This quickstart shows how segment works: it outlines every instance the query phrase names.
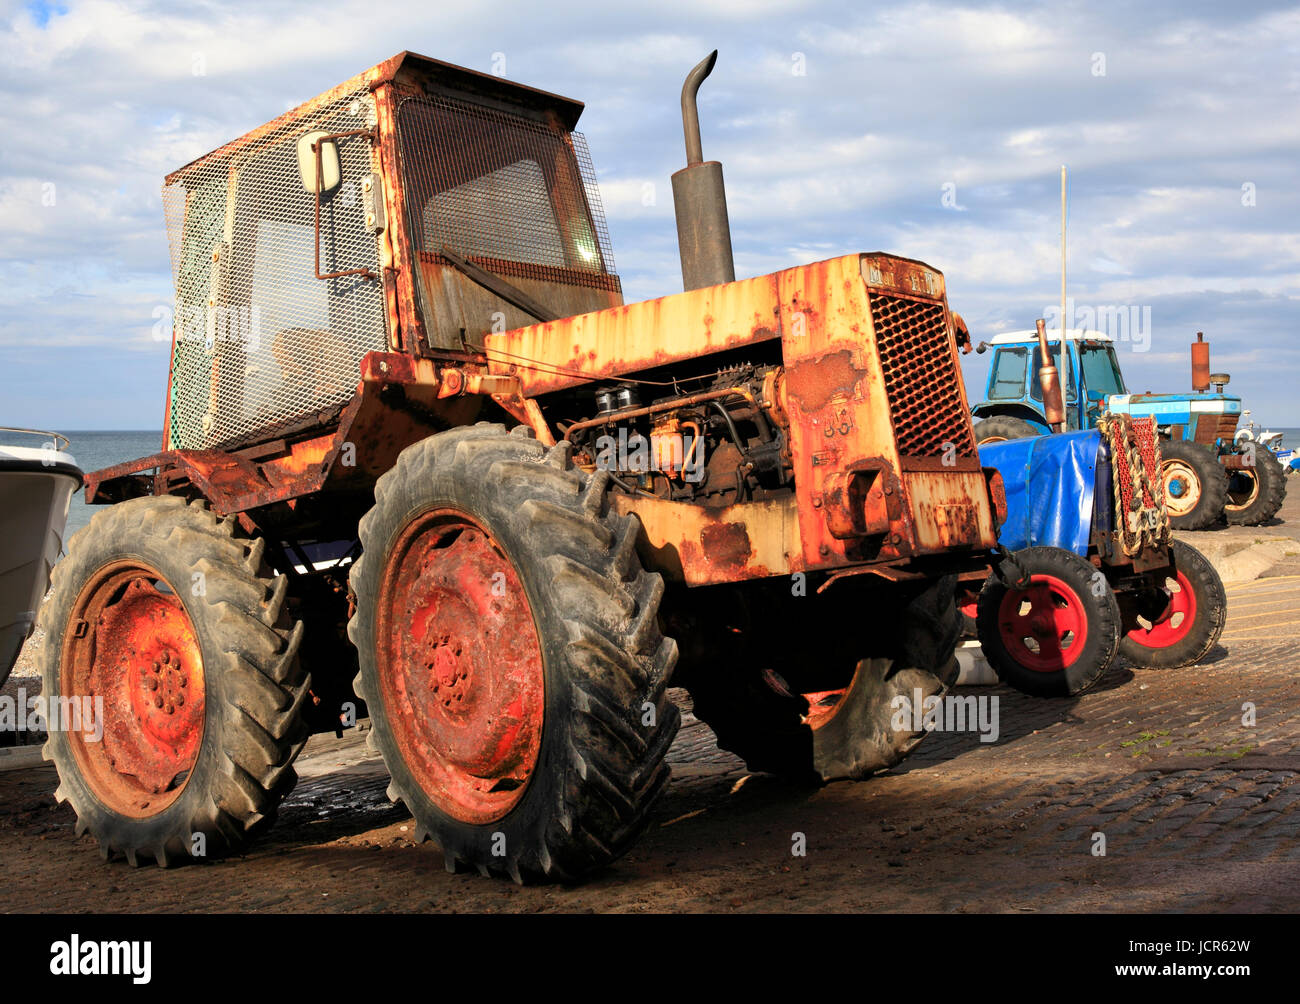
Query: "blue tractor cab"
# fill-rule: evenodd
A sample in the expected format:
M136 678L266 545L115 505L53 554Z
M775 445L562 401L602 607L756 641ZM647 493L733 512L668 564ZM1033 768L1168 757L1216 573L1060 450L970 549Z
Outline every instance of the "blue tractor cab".
M1130 393L1125 383L1111 336L1094 330L1069 329L1065 332L1069 370L1059 375L1065 390L1065 431L1094 429L1103 415L1114 414L1154 418L1161 440L1161 475L1165 484L1166 500L1175 529L1202 529L1221 519L1245 525L1259 525L1273 518L1285 495L1284 472L1271 451L1236 443L1236 432L1242 413L1242 399L1222 392L1230 377L1213 373L1209 378L1215 389L1172 394ZM977 443L990 443L1049 433L1038 375L1043 362L1035 331L1002 333L979 346L977 351L994 350L984 400L973 407ZM1061 338L1048 339L1049 362L1059 363Z
M1010 417L1030 425L1038 435L1049 433L1037 374L1043 362L1034 330L999 334L979 348L992 348L994 353L984 400L973 408L974 418ZM1064 378L1067 431L1094 428L1111 397L1128 395L1111 336L1091 330L1069 329L1066 333L1069 379ZM1052 364L1060 361L1060 335L1047 341Z

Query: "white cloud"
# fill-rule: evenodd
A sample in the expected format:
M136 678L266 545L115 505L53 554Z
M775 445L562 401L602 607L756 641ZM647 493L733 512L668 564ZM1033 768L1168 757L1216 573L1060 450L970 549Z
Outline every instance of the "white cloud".
M1221 325L1224 358L1266 351L1244 339L1280 339L1300 297L1300 195L1293 180L1300 147L1300 11L1207 10L1193 18L1177 7L903 4L869 8L745 0L631 8L560 2L536 9L501 3L455 6L320 3L166 4L132 0L69 0L43 24L24 7L12 8L0 39L0 299L0 346L57 344L147 349L153 305L171 298L159 190L163 174L405 47L484 70L503 52L509 78L587 100L584 117L628 299L666 294L680 287L669 175L684 163L677 101L684 72L716 45L720 62L700 94L705 152L725 164L738 274L749 275L852 250L890 249L944 269L954 304L973 325L1027 327L1043 304L1056 301L1058 167L1071 165L1070 288L1082 300L1161 304L1175 327L1197 312ZM1300 365L1291 356L1258 378L1261 399L1283 408ZM959 213L941 206L942 185L955 184ZM161 389L143 385L123 390L149 399L148 415ZM1106 54L1106 76L1092 76L1092 53ZM1241 205L1242 183L1255 184L1256 206ZM1251 321L1229 331L1243 310Z

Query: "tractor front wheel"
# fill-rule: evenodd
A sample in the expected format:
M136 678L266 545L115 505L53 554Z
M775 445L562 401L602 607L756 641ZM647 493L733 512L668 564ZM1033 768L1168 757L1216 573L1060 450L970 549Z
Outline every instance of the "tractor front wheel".
M1225 623L1227 598L1221 579L1211 563L1196 549L1176 539L1171 544L1172 567L1147 589L1123 598L1127 622L1133 624L1120 643L1119 652L1129 663L1140 668L1154 669L1183 667L1199 662L1217 642Z
M1113 660L1119 643L1121 621L1119 607L1109 583L1101 572L1074 553L1053 547L1034 546L1014 553L1030 580L1026 589L1009 589L995 574L988 577L979 597L977 623L980 642L986 658L1003 681L1028 694L1048 697L1077 695L1095 684Z
M124 501L98 513L72 540L68 555L53 568L53 593L39 615L47 635L43 653L43 689L49 721L45 757L54 761L60 781L55 798L70 803L77 816L76 833L95 836L106 859L119 851L134 865L150 859L164 866L193 857L220 857L234 852L273 818L276 807L297 781L291 764L307 739L301 713L310 683L296 660L303 630L285 611L286 578L272 575L263 557L264 542L238 537L233 520L216 518L205 506L172 496Z
M1196 530L1209 527L1223 515L1228 498L1228 477L1212 451L1201 445L1179 441L1164 440L1160 443L1161 472L1166 504L1171 524L1175 529Z
M431 838L441 848L449 871L463 864L516 880L573 879L623 854L647 822L649 809L670 775L664 757L678 729L679 713L665 695L678 650L657 625L663 580L643 569L636 551L639 520L608 511L608 474L575 470L565 444L546 449L525 430L480 423L440 434L409 447L376 485L376 503L359 525L364 554L350 575L357 606L348 631L361 660L356 690L370 708L373 740L392 775L388 794L413 812L418 839Z

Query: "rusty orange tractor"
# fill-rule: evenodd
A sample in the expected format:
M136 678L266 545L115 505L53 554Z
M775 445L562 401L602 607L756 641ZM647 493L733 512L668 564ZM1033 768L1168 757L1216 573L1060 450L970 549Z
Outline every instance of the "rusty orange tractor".
M164 190L177 300L162 452L88 477L87 500L105 505L54 571L54 595L44 608L46 694L104 697L103 741L54 731L47 746L82 831L133 863L232 853L269 822L295 780L293 761L311 732L340 730L365 713L399 798L448 862L522 880L573 877L618 857L636 836L669 774L664 758L680 722L668 685L689 689L696 713L754 769L824 778L863 777L899 761L924 734L892 729L896 697L941 693L956 676L957 580L983 581L996 540L996 474L980 467L956 355L961 326L947 307L943 275L925 264L881 253L859 253L735 281L720 164L703 161L694 96L714 57L693 69L682 92L689 164L673 178L685 293L624 305L576 101L405 52L169 175Z

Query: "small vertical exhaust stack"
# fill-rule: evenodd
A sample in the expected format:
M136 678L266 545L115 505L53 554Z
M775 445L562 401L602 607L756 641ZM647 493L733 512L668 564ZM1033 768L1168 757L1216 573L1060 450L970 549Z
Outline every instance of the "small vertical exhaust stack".
M1197 341L1191 344L1192 382L1192 388L1194 392L1203 392L1208 391L1211 383L1210 372L1209 343L1204 340L1203 332L1197 332Z
M712 70L717 58L716 49L689 73L682 87L681 102L688 165L671 176L684 290L690 290L735 281L735 272L721 163L714 161L704 162L696 97L700 85Z
M1052 364L1046 337L1045 320L1040 318L1036 322L1036 329L1042 364L1037 372L1042 394L1045 418L1050 428L1055 432L1065 431L1065 416L1062 392L1057 368ZM1065 351L1065 338L1061 351Z

